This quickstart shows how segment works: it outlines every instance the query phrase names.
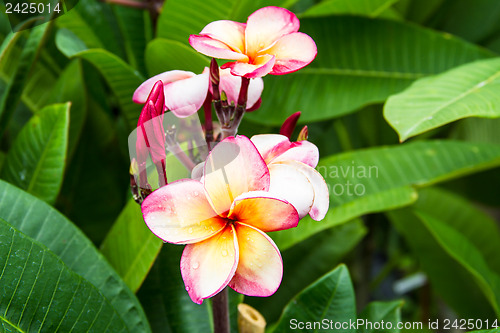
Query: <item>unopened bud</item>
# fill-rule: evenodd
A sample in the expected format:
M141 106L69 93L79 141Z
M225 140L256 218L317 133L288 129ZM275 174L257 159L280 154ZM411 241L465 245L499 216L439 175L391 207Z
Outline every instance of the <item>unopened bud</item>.
M308 127L306 126L304 126L299 133L297 140L298 141L303 141L308 139Z
M280 129L280 134L281 134L288 137L288 139L291 139L291 136L296 126L298 120L301 114L301 112L299 111L294 113L286 119Z
M220 81L219 68L219 67L216 60L213 57L210 64L210 82L213 84L218 85Z

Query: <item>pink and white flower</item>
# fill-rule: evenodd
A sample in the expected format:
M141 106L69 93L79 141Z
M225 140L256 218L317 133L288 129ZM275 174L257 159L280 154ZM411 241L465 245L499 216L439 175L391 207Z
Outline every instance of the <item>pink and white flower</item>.
M207 97L209 91L211 94L212 89L209 78L209 69L205 68L202 74L197 75L193 72L177 70L169 71L159 74L147 80L138 87L134 93L133 97L133 101L137 103L145 103L148 95L156 81L161 80L164 84L165 105L166 109L170 110L178 117L182 118L187 117L197 112L201 107ZM229 69L221 69L219 88L220 92L224 91L228 99L228 104L236 103L241 85L241 78L231 74ZM248 94L247 109L252 109L258 102L263 90L263 80L260 78L249 81Z
M314 169L317 165L319 160L319 152L317 147L313 143L306 141L291 142L286 136L277 134L264 134L252 136L251 140L256 147L266 163L268 167L270 175L270 185L269 192L276 197L290 202L297 210L300 218L309 214L313 220L321 221L325 216L329 207L329 195L328 188L325 181L319 172Z
M231 68L232 74L249 78L261 77L270 74L279 75L294 72L307 65L314 59L317 53L317 48L312 38L305 34L298 32L300 24L296 15L283 8L270 6L259 9L249 16L246 24L227 20L215 21L209 24L197 35L191 35L189 40L192 47L199 52L208 56L222 59L237 60L226 64L222 67Z
M181 257L181 273L187 290L193 302L201 304L204 299L214 296L227 285L242 294L254 296L268 296L274 293L281 283L283 270L280 252L272 240L265 232L288 229L297 226L299 218L297 211L291 204L284 200L276 198L269 192L270 184L270 172L265 162L251 141L243 136L225 138L211 152L204 165L204 175L201 181L186 179L174 182L157 190L147 197L142 205L143 218L151 231L164 241L177 244L187 244Z

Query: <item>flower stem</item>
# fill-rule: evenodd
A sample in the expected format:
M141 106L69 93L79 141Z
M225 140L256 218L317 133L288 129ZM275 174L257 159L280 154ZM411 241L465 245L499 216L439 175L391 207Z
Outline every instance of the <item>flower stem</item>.
M190 159L182 149L177 142L175 142L168 145L167 144L167 149L172 153L173 153L176 158L191 172L195 166L194 162Z
M220 292L212 298L212 307L214 326L214 332L221 333L229 333L230 331L229 319L228 302L228 292L226 287Z
M236 135L238 128L245 113L247 101L248 90L250 79L248 78L242 77L242 82L240 90L236 107L229 123L224 125L222 129L222 139L227 137Z
M159 178L159 185L160 187L164 186L168 184L166 173L166 168L165 159L163 159L159 162L161 163L156 163L155 166L156 166Z
M237 105L240 106L246 107L248 93L248 89L250 81L250 79L245 77L242 77L242 81L240 91L239 93Z

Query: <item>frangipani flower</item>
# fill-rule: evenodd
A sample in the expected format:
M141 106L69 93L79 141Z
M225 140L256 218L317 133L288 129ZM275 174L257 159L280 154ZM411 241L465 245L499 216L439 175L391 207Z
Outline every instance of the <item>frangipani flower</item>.
M209 78L209 69L205 68L202 74L197 75L191 72L178 70L168 71L157 75L143 82L135 91L133 97L133 101L137 103L144 103L154 83L160 80L164 83L165 107L173 112L178 117L184 118L196 113L201 107L207 97L208 92L212 90ZM241 85L241 79L231 74L229 69L220 69L220 76L219 91L224 91L228 99L228 104L236 103ZM248 93L247 109L251 109L259 100L263 90L263 80L259 78L250 81Z
M215 21L209 24L197 35L191 35L189 40L192 47L201 53L211 57L234 60L237 62L226 63L223 67L230 68L232 74L249 78L263 77L267 74L281 75L296 71L310 63L316 57L317 49L313 39L306 34L298 32L300 24L298 18L291 12L283 8L270 6L259 9L249 16L246 24L227 20Z
M280 285L283 273L281 255L274 242L264 232L283 230L297 226L299 218L296 210L291 204L283 200L275 198L268 192L270 184L269 171L264 161L251 141L243 136L226 138L212 150L205 163L202 181L187 179L173 182L157 190L147 197L142 206L143 217L150 230L166 242L178 244L187 244L181 258L181 273L187 290L192 300L200 305L204 299L215 295L228 285L239 293L255 296L268 296L274 293Z
M253 136L251 140L254 144L262 156L268 167L270 175L270 185L269 192L276 196L289 202L297 209L300 219L308 214L315 220L319 221L323 219L328 211L329 203L329 195L328 188L321 174L314 169L317 165L319 160L319 152L316 146L310 142L306 141L291 142L286 136L277 134L262 134Z

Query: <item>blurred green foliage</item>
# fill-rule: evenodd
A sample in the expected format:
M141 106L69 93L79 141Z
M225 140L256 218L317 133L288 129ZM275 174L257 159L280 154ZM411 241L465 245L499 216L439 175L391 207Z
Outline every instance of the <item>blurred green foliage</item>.
M500 315L500 175L500 146L499 121L500 115L500 3L495 0L242 0L169 0L160 6L154 1L137 2L138 6L156 5L150 9L126 7L112 1L82 0L74 8L54 21L14 33L3 10L0 14L0 268L0 331L15 331L205 332L213 330L208 300L200 307L189 300L179 273L180 246L164 245L146 229L138 206L130 199L127 137L135 127L142 106L132 103L132 92L146 79L164 71L178 69L201 73L210 60L191 49L187 38L214 20L226 19L244 22L253 11L267 5L283 6L295 12L301 20L301 29L316 41L319 55L308 67L290 75L266 77L261 109L245 115L239 134L276 133L286 117L299 110L303 112L294 139L303 125L309 125L309 140L319 147L321 158L318 170L325 178L330 190L330 211L321 223L305 218L296 229L271 234L282 251L285 275L278 293L268 298L243 298L267 318L269 331L289 332L291 321L352 320L422 322L424 331L429 320L479 319L483 326L463 327L468 330L489 329ZM236 305L243 297L230 293L232 330L236 331Z

